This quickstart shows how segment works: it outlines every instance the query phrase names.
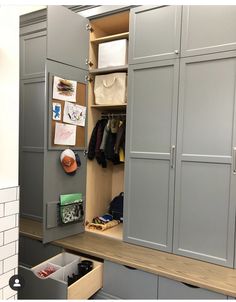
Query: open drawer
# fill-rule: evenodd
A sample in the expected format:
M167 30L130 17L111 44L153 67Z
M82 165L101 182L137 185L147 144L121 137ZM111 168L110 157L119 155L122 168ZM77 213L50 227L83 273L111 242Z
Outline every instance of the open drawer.
M25 279L25 285L19 292L18 298L21 299L87 299L102 288L103 272L103 263L68 253L62 253L30 269L22 266L19 267L19 274ZM67 282L67 276L71 276L73 273L77 273L77 264L83 260L91 260L93 263L93 268L92 270L69 286ZM49 265L56 268L56 271L45 278L40 278L37 273Z

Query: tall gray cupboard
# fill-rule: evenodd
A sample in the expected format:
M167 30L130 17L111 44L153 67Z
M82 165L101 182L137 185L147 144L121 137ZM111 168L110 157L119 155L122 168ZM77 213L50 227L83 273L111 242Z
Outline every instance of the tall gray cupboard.
M233 267L234 263L235 206L236 202L235 149L235 84L236 74L235 49L236 36L232 32L235 26L235 7L222 7L222 15L217 7L194 6L173 8L168 11L172 13L172 24L181 26L181 35L172 35L181 46L181 50L172 62L176 66L175 73L166 55L167 51L163 51L163 57L159 55L169 36L159 34L165 27L165 21L157 26L157 22L161 22L161 16L167 13L166 7L146 7L135 8L131 14L130 37L129 98L127 137L126 197L125 210L126 223L124 235L125 241L172 252L178 254L226 266ZM142 38L156 41L141 44ZM180 10L179 20L173 12ZM146 38L151 27L153 33ZM141 46L136 49L136 44ZM141 33L137 31L142 28Z

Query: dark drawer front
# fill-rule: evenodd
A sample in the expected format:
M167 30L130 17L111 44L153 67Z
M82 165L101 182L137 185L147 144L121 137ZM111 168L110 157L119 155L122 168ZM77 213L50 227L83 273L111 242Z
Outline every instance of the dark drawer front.
M158 295L158 299L190 299L188 300L195 299L227 299L227 296L214 292L204 289L193 286L166 278L162 277L159 277Z
M62 252L62 248L49 244L44 244L40 241L23 236L20 236L19 243L19 263L23 265L28 267L32 267Z
M122 299L157 299L157 284L158 276L135 269L134 269L108 261L104 261L104 282L103 291L113 296L118 297Z

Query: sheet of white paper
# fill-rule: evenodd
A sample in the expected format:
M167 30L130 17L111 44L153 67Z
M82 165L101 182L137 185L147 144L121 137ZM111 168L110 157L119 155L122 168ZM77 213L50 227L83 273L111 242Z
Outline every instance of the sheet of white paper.
M63 122L68 123L75 125L84 127L85 126L86 114L86 107L68 102L65 102L64 109Z
M59 103L53 103L55 102L52 103L53 107L53 120L61 120L61 104Z
M71 125L60 123L56 123L55 127L55 131L54 144L59 145L69 145L74 146L76 143L76 127L75 125Z
M76 81L68 80L55 76L54 75L53 92L53 99L63 100L64 101L76 102L76 95L77 83Z

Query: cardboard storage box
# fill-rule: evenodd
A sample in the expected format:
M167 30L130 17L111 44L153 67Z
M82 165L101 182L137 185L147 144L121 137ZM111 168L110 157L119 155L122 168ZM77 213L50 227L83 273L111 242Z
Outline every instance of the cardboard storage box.
M98 53L98 68L102 68L118 66L126 65L127 63L127 51L128 43L127 39L120 39L122 40L117 40L109 42L101 43L99 44Z

